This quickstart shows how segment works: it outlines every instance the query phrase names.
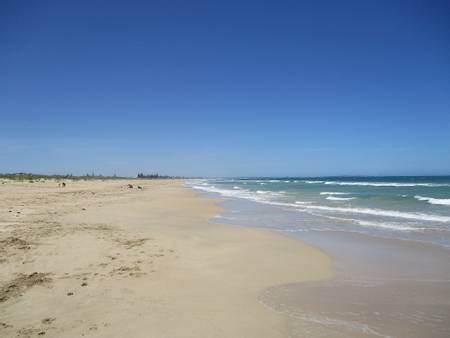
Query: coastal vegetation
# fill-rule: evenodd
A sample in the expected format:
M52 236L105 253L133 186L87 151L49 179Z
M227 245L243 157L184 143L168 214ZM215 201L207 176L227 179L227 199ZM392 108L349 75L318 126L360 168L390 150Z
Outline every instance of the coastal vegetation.
M138 173L137 178L140 179L181 179L186 177L175 176L161 175L160 175L157 173L152 174L148 174Z
M59 174L45 174L23 173L0 173L0 179L6 179L18 181L34 181L52 179L61 180L65 179L78 180L95 180L99 179L103 180L108 179L129 179L133 177L131 177L112 175L113 176L92 173L92 174L79 175L67 174L63 175ZM139 173L136 178L141 179L180 179L185 177L162 175L157 173L153 174L147 174Z
M128 177L122 177L114 175L113 176L95 175L96 174L76 175L69 174L61 175L43 174L23 173L0 173L0 179L6 179L20 181L32 181L52 179L57 179L55 180L64 179L78 180L107 179L123 179Z

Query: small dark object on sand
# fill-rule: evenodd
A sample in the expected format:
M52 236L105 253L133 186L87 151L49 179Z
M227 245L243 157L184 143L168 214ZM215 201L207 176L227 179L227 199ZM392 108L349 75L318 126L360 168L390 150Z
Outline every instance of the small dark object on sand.
M132 184L128 184L128 188L133 189L133 185Z
M138 186L138 189L142 190L144 188L142 186Z
M55 322L55 318L44 318L41 322L44 324L51 324L54 320Z
M85 282L84 282L80 285L83 287L87 286L88 284Z
M66 187L66 183L64 182L62 182L61 185L62 187Z
M71 296L75 293L72 292L69 292L68 291L67 296Z
M82 208L82 210L86 210L86 208Z

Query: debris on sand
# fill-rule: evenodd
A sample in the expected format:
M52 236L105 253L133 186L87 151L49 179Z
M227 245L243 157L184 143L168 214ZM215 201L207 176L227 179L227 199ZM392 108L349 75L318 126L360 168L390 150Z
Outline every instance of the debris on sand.
M130 249L136 247L141 246L151 238L139 238L139 239L121 240L117 240L122 244L128 249Z
M44 324L50 324L54 321L55 321L56 318L44 318L41 322Z
M141 270L139 266L122 266L120 267L115 269L110 272L110 274L111 276L118 275L120 276L127 275L135 277L139 277L145 275L145 273L139 271L141 271Z
M47 283L51 281L51 278L48 277L48 273L42 273L34 272L30 274L21 274L16 278L12 280L4 285L0 287L0 302L4 302L13 297L16 297L21 295L28 289L36 285L39 285Z
M25 250L29 249L31 248L31 244L28 242L24 240L17 237L7 237L6 239L0 240L0 246L3 248L10 247L14 247L18 249Z

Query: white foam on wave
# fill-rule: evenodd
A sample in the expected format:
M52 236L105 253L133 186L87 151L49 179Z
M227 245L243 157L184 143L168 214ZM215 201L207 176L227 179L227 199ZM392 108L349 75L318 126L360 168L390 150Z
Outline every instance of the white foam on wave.
M395 182L360 182L340 181L325 181L324 184L329 185L353 186L363 186L386 187L413 187L417 186L426 187L443 187L450 186L450 184L430 183L417 183Z
M404 223L400 224L397 222L389 222L371 221L361 220L349 218L338 217L328 216L328 218L335 219L341 222L343 221L356 224L364 227L377 228L385 229L395 231L421 231L426 230L429 228L421 227L416 227L404 224Z
M450 184L446 183L426 183L404 182L368 182L362 181L358 182L348 181L335 181L313 180L303 180L302 182L310 184L323 184L330 185L353 186L363 186L386 187L413 187L417 186L426 187L450 187Z
M355 198L351 197L346 198L342 197L329 196L325 198L328 200L339 201L346 201L354 199Z
M280 182L280 180L270 180L267 182L274 183Z
M285 194L285 191L278 191L278 192L263 190L257 190L256 193L258 194L262 194L271 196L275 197L279 197Z
M351 193L341 192L320 192L320 195L348 195Z
M360 220L356 220L357 223L362 226L369 227L381 228L390 230L401 231L422 231L427 229L422 227L417 227L407 226L402 224L381 222L372 222Z
M283 195L283 192L278 192L258 190L256 192L241 188L237 189L224 189L214 186L194 185L190 185L194 189L201 190L206 192L215 193L219 194L223 196L228 197L240 198L262 203L269 203L274 199L279 197Z
M439 198L425 197L417 195L416 194L415 198L420 201L425 201L431 204L440 205L446 205L450 206L450 199L443 199Z
M258 197L253 194L252 194L247 190L241 189L237 190L225 189L218 188L215 186L191 185L193 186L190 186L194 189L212 193L216 193L226 197L232 197L250 199L257 201L258 201Z
M186 181L187 185L192 185L194 184L204 186L209 186L210 184L204 179L191 179L191 180Z
M309 205L311 206L304 206L304 208L319 210L330 212L335 212L349 214L363 214L368 215L389 217L396 218L416 220L427 221L439 222L446 223L450 223L450 217L446 216L437 215L421 213L409 212L404 212L392 210L388 210L363 208L332 207L326 206Z
M358 214L376 216L389 217L399 219L404 219L445 223L450 223L450 217L446 216L431 214L411 212L406 212L391 210L379 209L343 207L338 207L315 205L311 205L298 201L294 203L280 202L275 200L284 194L280 193L270 191L266 193L257 193L243 189L239 190L221 189L214 186L193 185L192 188L202 190L208 192L217 193L223 196L229 197L240 198L271 205L286 207L292 207L302 211L318 210L326 213L330 212L344 214Z

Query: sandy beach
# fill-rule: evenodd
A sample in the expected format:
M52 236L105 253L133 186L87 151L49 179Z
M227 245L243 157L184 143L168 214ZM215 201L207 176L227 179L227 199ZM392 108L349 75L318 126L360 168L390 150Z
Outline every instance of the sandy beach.
M150 338L450 338L450 1L85 1L5 1L0 4L0 118L0 338L75 337Z
M259 294L259 299L263 304L289 318L289 337L374 338L378 337L391 338L418 338L427 337L446 338L450 336L448 321L450 313L450 250L446 247L430 242L413 240L413 235L425 234L422 239L433 238L426 232L387 233L346 229L346 224L335 222L333 218L325 218L306 212L286 202L290 200L307 200L308 183L297 183L284 180L234 180L221 184L218 179L188 182L188 184L210 196L224 198L220 204L224 209L214 221L248 227L272 229L320 249L333 258L333 279L324 281L297 282L269 287ZM319 194L326 188L319 185L315 196L317 203L325 200L331 193ZM423 221L416 226L426 226ZM282 189L291 190L283 194ZM386 223L393 226L397 223ZM264 200L261 196L269 196Z
M0 337L7 337L195 337L288 337L289 323L287 317L268 308L259 301L260 293L273 286L305 281L324 280L332 277L332 263L330 258L320 251L299 241L272 231L210 223L209 219L221 211L217 200L206 198L183 186L183 180L123 180L67 181L66 188L58 187L57 181L17 182L4 180L0 188ZM134 184L133 190L127 187L128 182ZM137 189L138 184L144 189Z

